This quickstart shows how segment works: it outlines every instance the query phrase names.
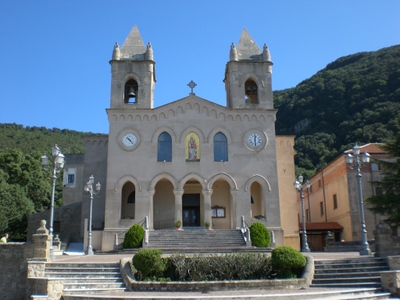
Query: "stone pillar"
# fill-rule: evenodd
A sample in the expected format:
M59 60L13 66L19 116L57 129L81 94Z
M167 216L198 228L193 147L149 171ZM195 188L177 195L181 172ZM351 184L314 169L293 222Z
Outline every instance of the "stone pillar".
M173 191L173 192L175 196L175 217L174 222L179 220L180 221L182 222L182 196L185 190L177 189Z
M148 224L149 228L155 229L154 228L154 197L155 191L156 190L152 189L148 191L149 193L149 213L148 211L149 220Z
M389 225L381 221L381 222L376 228L374 232L375 238L375 256L380 257L385 257L391 254L393 254L392 247L393 249L392 240L392 231Z
M213 225L212 223L212 219L211 200L211 196L213 192L213 190L211 189L209 190L203 190L202 192L204 199L204 222L209 222L210 224L211 229Z
M48 231L45 226L47 221L43 220L40 223L40 228L38 229L36 234L33 234L34 253L34 257L33 260L38 260L49 261L51 260L50 255L50 250L51 236L50 236Z

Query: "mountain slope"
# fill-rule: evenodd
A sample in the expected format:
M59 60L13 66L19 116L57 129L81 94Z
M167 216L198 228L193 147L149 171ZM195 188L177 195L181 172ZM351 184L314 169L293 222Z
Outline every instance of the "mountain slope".
M329 64L323 69L310 78L300 83L294 88L274 92L275 106L278 110L276 127L278 134L297 134L296 147L297 152L296 165L302 169L313 170L320 168L346 149L352 147L355 143L384 142L394 139L396 131L396 119L400 113L400 44L373 52L364 52L342 57Z

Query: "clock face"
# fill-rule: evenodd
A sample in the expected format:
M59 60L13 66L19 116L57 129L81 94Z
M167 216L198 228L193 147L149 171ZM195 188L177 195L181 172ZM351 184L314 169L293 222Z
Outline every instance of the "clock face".
M137 141L137 137L132 133L128 133L123 136L122 141L123 145L128 148L132 148L136 145Z
M247 140L248 144L253 147L258 147L262 144L263 140L261 136L257 133L252 133L248 135Z

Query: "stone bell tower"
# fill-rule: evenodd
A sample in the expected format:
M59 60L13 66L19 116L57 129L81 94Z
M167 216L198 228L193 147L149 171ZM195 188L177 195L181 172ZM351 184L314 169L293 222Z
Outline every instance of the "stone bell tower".
M118 43L115 44L111 61L110 62L112 71L111 94L110 109L129 108L154 108L154 89L156 80L155 75L155 62L153 59L153 54L152 47L150 43L145 47L139 31L136 24L132 29L121 48L119 47Z
M241 108L255 109L259 108L266 109L273 109L273 99L271 79L273 65L268 47L264 44L262 52L258 46L244 27L237 47L232 43L230 51L230 59L226 66L224 82L226 91L227 103L227 107L236 109Z

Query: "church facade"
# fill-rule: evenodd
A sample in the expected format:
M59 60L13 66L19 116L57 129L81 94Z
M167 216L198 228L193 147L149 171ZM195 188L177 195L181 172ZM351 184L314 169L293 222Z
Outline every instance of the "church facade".
M276 137L275 132L276 111L273 106L272 85L272 62L268 47L259 48L245 28L237 46L231 45L229 58L225 71L226 106L222 106L197 96L193 91L195 84L192 80L188 85L191 89L189 96L159 107L154 108L155 64L151 43L145 45L136 25L131 31L122 46L115 44L111 62L111 93L110 106L107 110L109 129L109 136L91 136L84 139L85 147L83 175L84 181L91 175L103 185L100 193L95 196L93 207L93 244L95 249L112 250L116 233L120 236L135 223L142 223L147 216L151 230L174 228L175 221L181 221L184 228L203 226L208 221L214 230L240 228L242 215L249 225L255 221L264 223L269 230L273 231L276 245L289 245L299 249L298 223L296 209L296 192L293 187L294 177L294 136ZM89 217L89 197L81 191L75 191L75 199L82 201L82 221ZM77 169L67 163L64 176Z

